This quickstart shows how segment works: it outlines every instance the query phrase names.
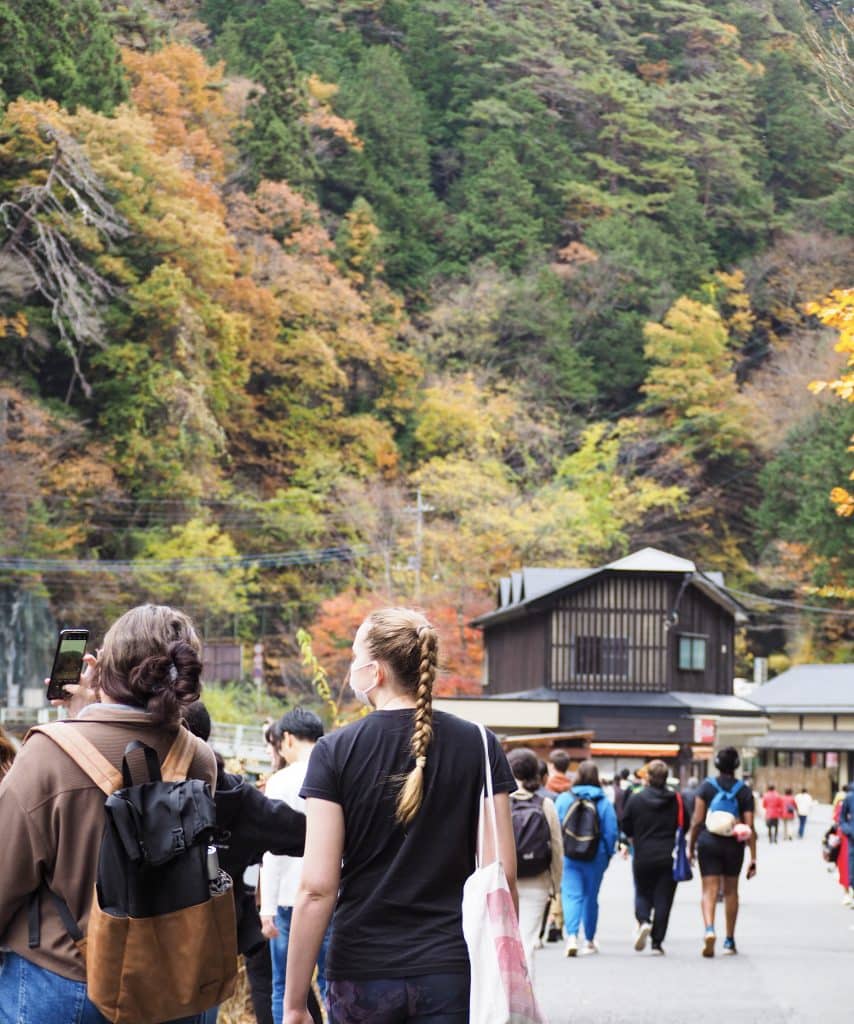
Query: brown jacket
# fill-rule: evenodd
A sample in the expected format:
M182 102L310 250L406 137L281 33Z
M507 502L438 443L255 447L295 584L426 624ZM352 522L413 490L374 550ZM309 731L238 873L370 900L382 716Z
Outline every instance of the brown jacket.
M10 949L30 961L71 980L86 981L83 960L60 919L47 888L63 898L85 934L86 932L104 823L104 794L89 778L49 737L35 733L27 740L0 786L0 948ZM62 727L79 729L115 767L120 768L125 746L137 738L155 749L162 763L176 735L176 730L153 726L146 712L121 706L96 705ZM197 750L188 775L208 782L213 793L216 777L216 762L211 748L197 738ZM28 948L28 909L30 893L40 891L41 943L36 949Z

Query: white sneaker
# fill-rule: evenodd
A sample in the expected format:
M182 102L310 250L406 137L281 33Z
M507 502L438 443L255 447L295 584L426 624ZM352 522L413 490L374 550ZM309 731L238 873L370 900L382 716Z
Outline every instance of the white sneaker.
M646 948L647 940L651 930L651 924L648 922L643 922L638 925L635 934L634 949L637 951L642 951Z
M566 957L575 957L578 952L578 943L577 936L571 935L568 939L566 946L565 953Z
M585 956L599 953L599 947L594 940L587 940L584 944L580 952L580 956Z
M842 905L846 907L850 907L854 906L854 898L851 894L850 891L846 891L842 899Z

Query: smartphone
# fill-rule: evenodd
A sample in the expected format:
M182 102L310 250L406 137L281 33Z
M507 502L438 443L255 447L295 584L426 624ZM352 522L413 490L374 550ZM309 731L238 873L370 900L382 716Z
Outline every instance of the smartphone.
M83 661L89 634L88 629L65 629L60 631L57 648L47 690L47 699L64 699L69 696L63 687L79 683L83 665Z

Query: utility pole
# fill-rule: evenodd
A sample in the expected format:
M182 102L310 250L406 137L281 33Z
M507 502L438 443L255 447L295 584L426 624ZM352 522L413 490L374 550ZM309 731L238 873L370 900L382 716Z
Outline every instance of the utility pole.
M415 546L416 552L413 565L415 575L414 596L415 604L420 604L421 598L421 579L423 548L423 536L424 514L434 511L434 507L424 502L420 486L417 491L416 504L414 510L416 517Z

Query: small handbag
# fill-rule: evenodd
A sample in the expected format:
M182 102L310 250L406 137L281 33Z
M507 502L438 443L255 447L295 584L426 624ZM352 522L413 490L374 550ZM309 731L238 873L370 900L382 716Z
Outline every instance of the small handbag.
M504 871L498 856L498 830L493 798L493 785L485 729L479 726L483 742L485 759L485 789L482 793L475 871L466 881L463 889L462 912L463 932L468 949L471 969L470 1024L547 1024L538 1006L528 971L516 913ZM497 858L489 864L483 864L484 806L492 833Z
M693 877L693 873L687 853L686 845L684 804L681 794L677 792L675 794L678 806L677 826L673 851L673 877L676 882L690 881Z

